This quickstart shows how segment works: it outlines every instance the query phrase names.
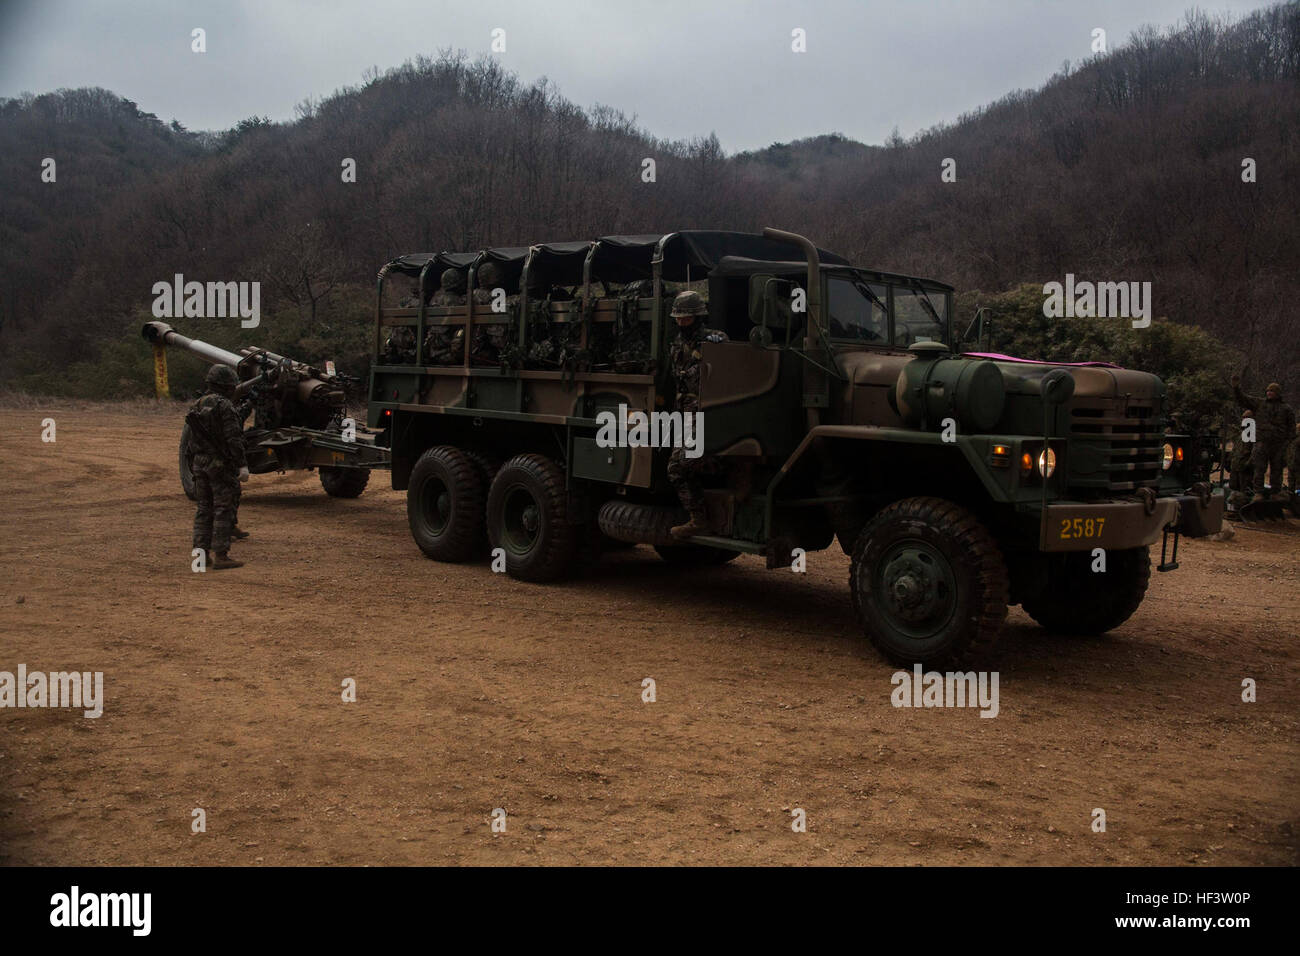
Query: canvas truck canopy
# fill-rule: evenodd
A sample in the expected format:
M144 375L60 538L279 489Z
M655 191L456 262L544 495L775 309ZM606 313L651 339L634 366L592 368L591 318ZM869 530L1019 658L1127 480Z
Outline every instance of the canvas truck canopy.
M466 269L480 260L491 260L503 266L508 276L517 281L531 253L529 286L535 289L551 284L571 284L582 281L585 262L591 256L593 277L621 283L652 278L655 259L660 259L662 279L675 282L704 278L727 257L738 257L754 261L787 264L791 258L791 245L756 234L724 231L690 230L667 234L611 235L592 240L543 243L528 247L501 247L485 249L477 253L463 252L418 253L397 258L384 265L380 277L393 273L416 277L429 265L428 287L433 287L446 268ZM818 250L822 264L848 264L843 257L825 250Z

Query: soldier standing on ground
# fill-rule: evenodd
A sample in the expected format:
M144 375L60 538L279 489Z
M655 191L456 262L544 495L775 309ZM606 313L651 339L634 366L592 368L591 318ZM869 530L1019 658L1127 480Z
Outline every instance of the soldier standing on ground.
M1281 493L1283 460L1287 443L1295 432L1296 418L1291 408L1282 401L1282 391L1279 383L1269 383L1263 400L1243 394L1240 388L1240 376L1233 375L1231 380L1235 398L1241 405L1251 407L1256 411L1256 442L1252 460L1254 487L1254 501L1265 501L1265 474L1270 472L1275 495Z
M1234 509L1239 508L1249 502L1252 486L1251 473L1251 464L1255 443L1245 441L1239 433L1233 442L1233 448L1229 464L1230 469L1229 486L1230 491L1229 502ZM1242 420L1255 418L1253 409L1247 408L1242 411Z
M704 342L719 342L728 340L724 332L704 328L702 317L707 313L706 304L698 292L686 291L675 296L671 314L680 329L671 351L671 367L676 383L676 409L685 416L699 411L701 347ZM672 450L667 468L668 477L689 517L688 523L673 527L670 532L674 538L687 538L711 531L705 505L701 479L704 475L716 472L719 464L716 456L701 455L695 458L687 458L684 446ZM702 440L702 435L696 434L696 440Z
M238 484L249 479L239 414L232 402L238 382L237 374L229 366L213 365L207 375L208 392L195 402L185 419L190 426L187 451L191 457L197 504L193 530L193 547L207 552L207 566L216 569L238 568L244 563L233 559L228 554L235 515L235 506Z

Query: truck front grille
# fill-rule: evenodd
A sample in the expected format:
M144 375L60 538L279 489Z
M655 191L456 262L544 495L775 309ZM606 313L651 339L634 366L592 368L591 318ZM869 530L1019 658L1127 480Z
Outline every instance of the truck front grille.
M1120 492L1156 485L1160 479L1163 453L1163 427L1153 403L1127 402L1122 399L1088 399L1087 404L1071 409L1071 485Z

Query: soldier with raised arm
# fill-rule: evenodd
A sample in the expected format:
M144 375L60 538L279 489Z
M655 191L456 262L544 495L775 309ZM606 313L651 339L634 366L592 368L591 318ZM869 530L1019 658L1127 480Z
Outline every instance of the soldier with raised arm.
M1283 461L1287 445L1295 432L1296 417L1291 407L1283 402L1281 384L1274 382L1269 384L1263 399L1245 395L1240 388L1240 376L1233 375L1231 381L1237 403L1255 410L1256 442L1252 460L1254 487L1254 501L1263 501L1265 497L1265 483L1266 471L1270 474L1274 493L1280 496L1283 483Z

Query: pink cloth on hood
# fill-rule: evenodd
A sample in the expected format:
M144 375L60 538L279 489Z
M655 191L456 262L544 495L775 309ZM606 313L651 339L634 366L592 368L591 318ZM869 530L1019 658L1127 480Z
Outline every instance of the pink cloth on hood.
M998 353L965 352L961 353L968 356L1016 363L1033 364L1042 364L1055 366L1078 367L1122 368L1122 366L1113 363L1103 362L1089 362L1065 363L1015 357Z

